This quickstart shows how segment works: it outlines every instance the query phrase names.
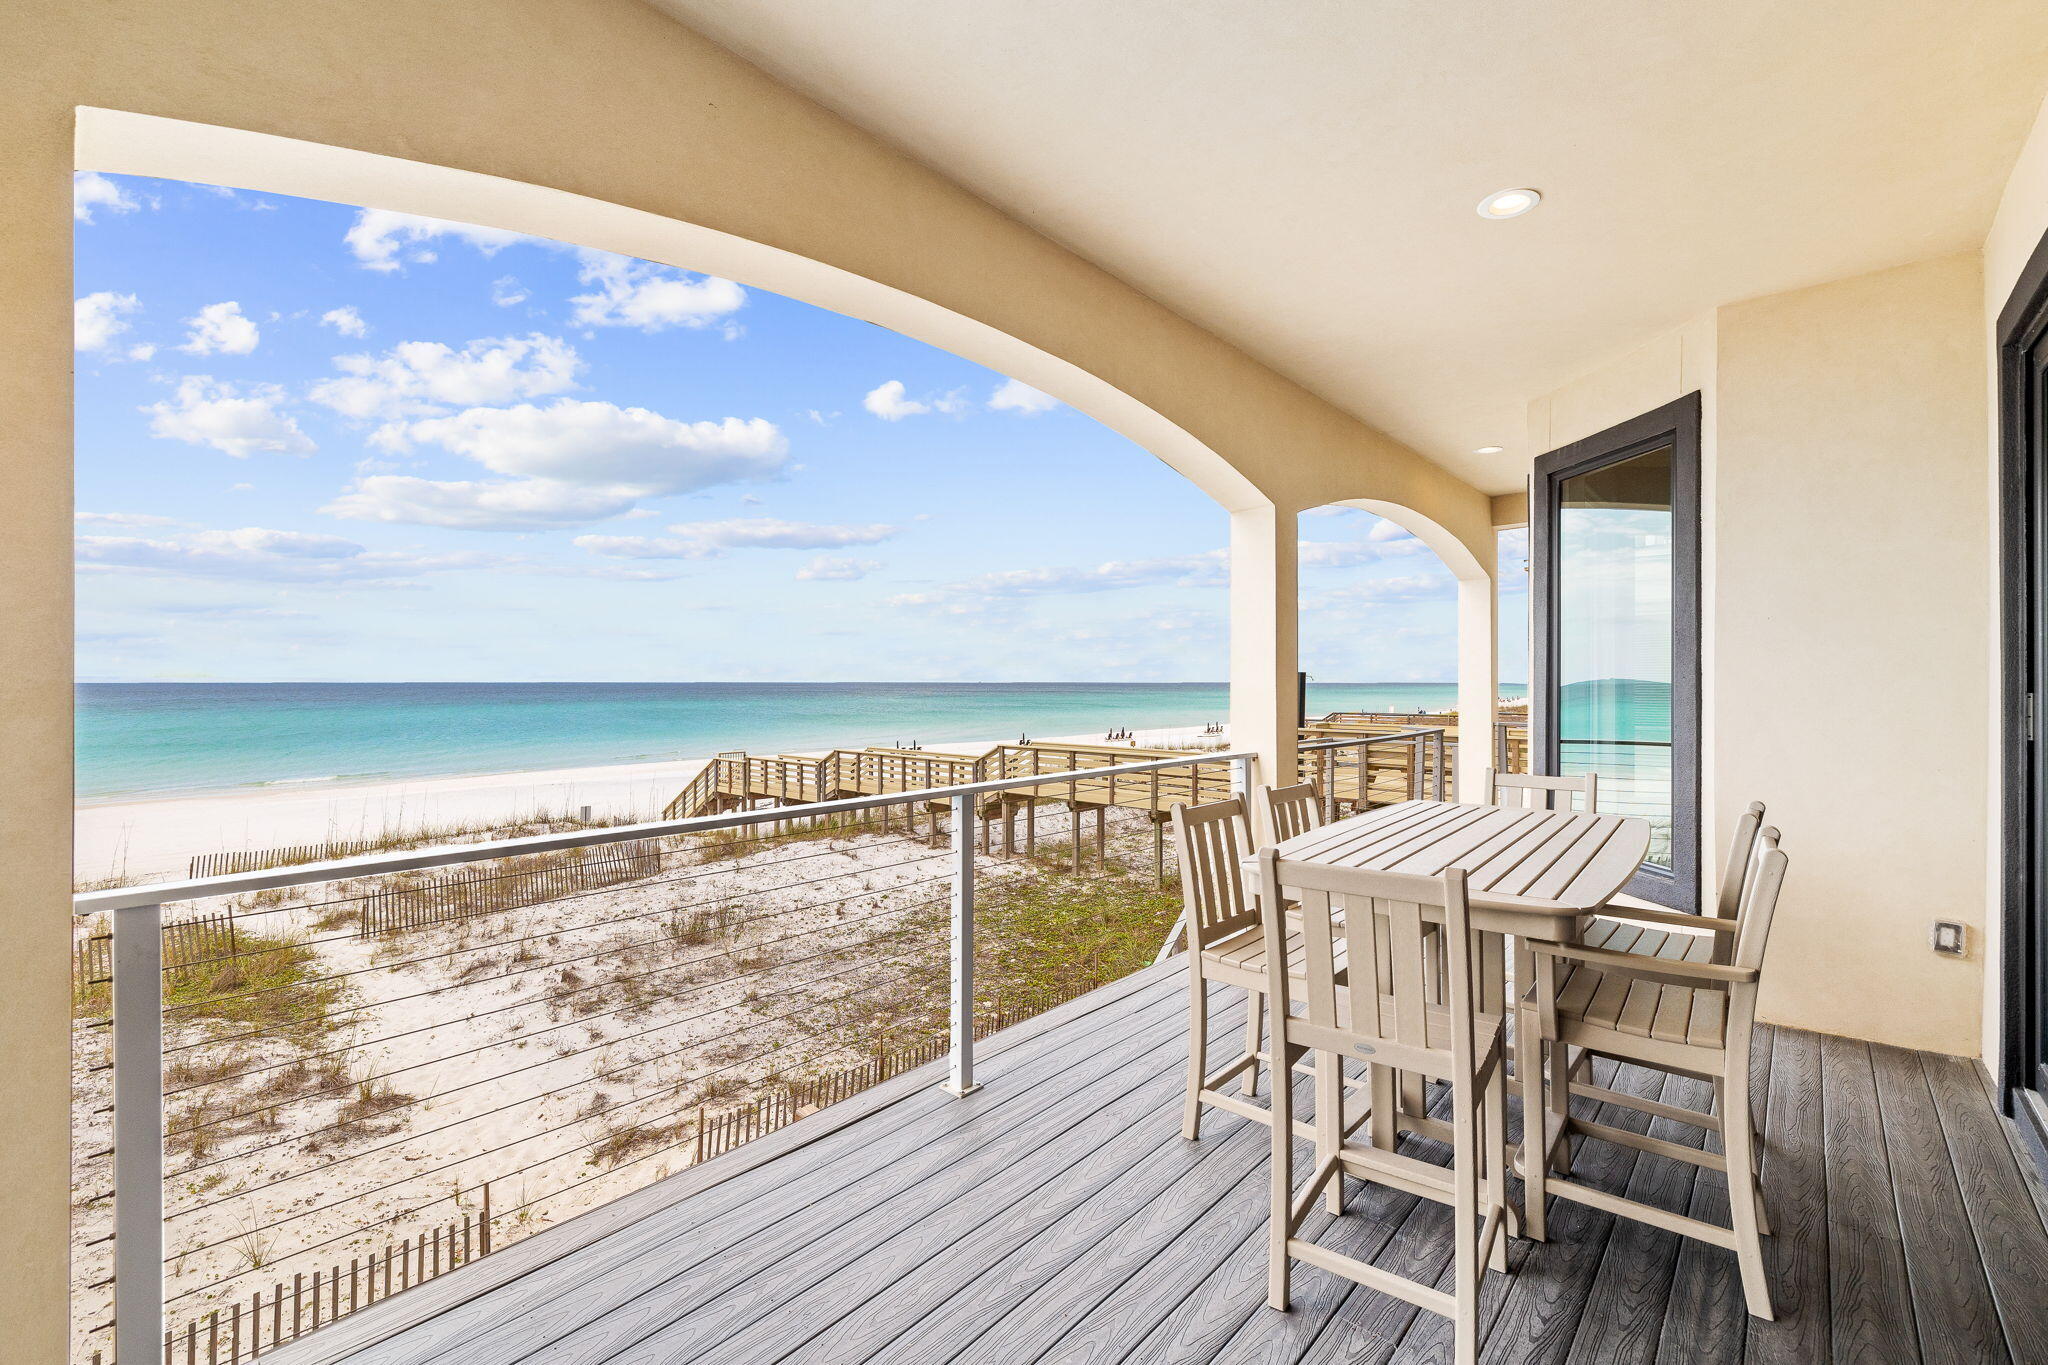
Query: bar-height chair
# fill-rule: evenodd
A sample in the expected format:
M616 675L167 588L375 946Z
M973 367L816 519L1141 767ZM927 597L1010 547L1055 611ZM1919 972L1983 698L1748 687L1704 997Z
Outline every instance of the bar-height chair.
M1452 867L1438 877L1366 871L1283 859L1270 846L1260 854L1259 905L1268 937L1284 932L1290 912L1299 916L1303 971L1291 977L1277 959L1268 958L1269 1027L1275 1064L1289 1066L1310 1055L1319 1063L1366 1059L1374 1066L1446 1080L1451 1084L1453 1161L1450 1170L1396 1151L1392 1115L1375 1125L1372 1146L1344 1141L1341 1109L1315 1115L1316 1169L1299 1197L1294 1195L1291 1087L1274 1086L1268 1302L1281 1311L1289 1308L1291 1262L1302 1261L1453 1319L1459 1365L1476 1360L1479 1287L1484 1266L1506 1269L1504 1017L1477 1013L1479 952L1470 926L1464 870ZM1454 1290L1449 1293L1321 1247L1296 1233L1326 1187L1340 1200L1346 1175L1445 1203L1453 1209ZM1435 1002L1422 940L1432 918L1440 922L1449 998ZM1351 962L1385 961L1385 976L1372 991L1347 986L1335 968L1340 949Z
M1246 806L1241 796L1197 806L1175 803L1169 814L1181 878L1189 995L1189 1050L1183 1128L1186 1139L1197 1140L1203 1104L1270 1124L1272 1112L1250 1101L1257 1088L1260 1061L1270 1059L1261 1049L1264 993L1269 989L1267 944L1272 941L1244 888L1243 863L1255 850ZM1248 996L1244 1050L1238 1058L1213 1073L1208 1071L1208 984L1213 981L1243 989ZM1342 1106L1330 1096L1342 1088L1337 1067L1329 1066L1317 1075L1317 1105L1335 1110ZM1241 1077L1241 1095L1227 1094L1222 1087Z
M1775 828L1760 833L1754 865L1742 873L1731 960L1723 963L1637 956L1594 947L1532 942L1536 980L1519 1005L1517 1067L1523 1098L1525 1139L1520 1164L1526 1184L1526 1232L1534 1239L1544 1238L1546 1195L1554 1195L1735 1251L1749 1313L1764 1320L1773 1317L1759 1242L1765 1227L1748 1088L1757 990L1771 923L1787 865ZM1603 1090L1598 1095L1667 1120L1691 1124L1721 1137L1720 1153L1656 1139L1571 1116L1567 1057L1571 1049L1710 1080L1715 1090L1715 1113L1702 1113ZM1548 1173L1574 1136L1605 1141L1726 1173L1729 1187L1730 1227L1672 1213Z
M1325 823L1322 792L1316 780L1312 778L1288 787L1259 786L1254 793L1260 815L1271 842L1278 843L1318 828Z
M1484 776L1487 804L1504 807L1552 810L1568 810L1573 808L1571 797L1576 794L1584 799L1577 809L1589 813L1597 810L1597 774L1591 773L1568 777L1502 772L1488 768Z
M1581 944L1644 956L1727 963L1731 960L1742 897L1752 874L1765 812L1764 803L1752 802L1736 823L1716 901L1710 913L1694 914L1644 907L1610 905L1604 915L1589 916L1582 924Z

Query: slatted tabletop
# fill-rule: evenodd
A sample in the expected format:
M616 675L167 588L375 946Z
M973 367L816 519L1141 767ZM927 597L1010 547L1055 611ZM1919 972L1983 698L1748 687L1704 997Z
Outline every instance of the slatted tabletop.
M1651 825L1639 818L1575 812L1507 808L1436 801L1406 801L1305 832L1276 846L1282 859L1308 861L1358 869L1434 875L1455 864L1468 871L1467 893L1474 911L1521 912L1540 917L1581 914L1604 906L1638 869L1649 848Z

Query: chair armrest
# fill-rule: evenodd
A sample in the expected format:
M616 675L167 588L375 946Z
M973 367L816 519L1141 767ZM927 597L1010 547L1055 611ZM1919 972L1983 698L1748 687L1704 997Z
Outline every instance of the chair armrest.
M1725 934L1734 934L1738 928L1736 921L1722 917L1610 905L1594 911L1585 912L1585 917L1600 915L1612 919Z
M1605 970L1619 971L1647 979L1666 979L1682 984L1720 985L1755 982L1759 976L1756 968L1652 957L1530 939L1528 950L1540 957L1558 957L1580 962Z

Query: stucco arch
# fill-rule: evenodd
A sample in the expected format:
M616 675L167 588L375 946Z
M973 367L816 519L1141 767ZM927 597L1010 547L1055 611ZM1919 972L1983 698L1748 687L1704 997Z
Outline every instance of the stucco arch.
M1341 490L1417 508L1474 543L1487 524L1487 498L1414 451L640 0L493 0L487 5L370 0L324 7L246 0L114 5L87 23L67 0L15 0L0 19L9 50L23 55L0 88L0 125L8 128L0 234L9 243L10 288L0 295L0 330L12 361L0 378L0 569L13 591L9 668L0 679L0 819L12 836L0 850L0 1032L10 1039L0 1078L14 1105L0 1180L11 1195L0 1221L24 1272L0 1288L0 1313L18 1355L53 1359L65 1346L70 935L60 910L70 889L72 644L72 172L78 165L241 184L504 226L722 273L905 331L1057 395L1167 460L1232 512L1233 717L1279 776L1293 764L1293 513ZM269 136L301 158L332 148L383 159L375 193L324 180L313 160L254 179L247 164L174 163L101 142L108 108L212 131L211 143ZM438 195L451 170L474 177L467 190L518 196L517 209ZM789 280L775 252L842 271ZM657 224L695 224L719 238L642 237ZM604 227L575 225L593 203L617 210Z
M1495 578L1497 570L1494 537L1490 524L1475 548L1471 531L1461 534L1418 509L1395 502L1370 498L1338 498L1324 504L1356 507L1392 522L1422 540L1452 573L1458 584L1457 628L1459 747L1457 767L1460 797L1469 801L1486 799L1478 784L1492 764L1492 735L1498 708L1498 632Z

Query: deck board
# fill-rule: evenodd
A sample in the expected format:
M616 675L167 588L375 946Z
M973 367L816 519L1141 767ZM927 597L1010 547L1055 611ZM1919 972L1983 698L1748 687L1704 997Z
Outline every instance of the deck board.
M1449 1358L1443 1320L1309 1267L1297 1267L1291 1313L1265 1308L1265 1128L1212 1112L1196 1145L1179 1137L1184 978L1169 962L986 1042L977 1096L957 1101L937 1091L938 1068L916 1072L351 1317L267 1356L278 1365L670 1361L1207 1361L1373 1365ZM1776 1234L1765 1242L1779 1322L1748 1318L1730 1254L1560 1200L1552 1205L1549 1243L1512 1242L1509 1275L1485 1277L1486 1361L1610 1362L2027 1359L2048 1331L2048 1236L1972 1062L1769 1029L1752 1076L1767 1142L1763 1171ZM1311 1214L1304 1234L1399 1273L1445 1285L1450 1265L1443 1207L1353 1181L1344 1215ZM1718 1174L1600 1143L1583 1145L1577 1178L1702 1217L1725 1217L1726 1185ZM1706 1102L1701 1083L1601 1062L1597 1079L1619 1091L1696 1107ZM1698 1132L1622 1109L1574 1101L1590 1118L1677 1141L1700 1142ZM1217 1061L1236 1043L1241 997L1217 988ZM1427 1158L1437 1146L1411 1137L1405 1149Z

